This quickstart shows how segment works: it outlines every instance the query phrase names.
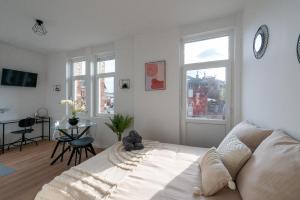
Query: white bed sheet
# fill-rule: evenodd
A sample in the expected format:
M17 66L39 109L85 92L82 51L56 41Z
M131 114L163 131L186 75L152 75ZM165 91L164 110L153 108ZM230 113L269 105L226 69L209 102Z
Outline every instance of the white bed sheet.
M192 200L196 199L205 200L241 200L238 191L232 191L228 189L223 190L212 197L193 196L194 187L201 185L201 174L198 165L198 161L207 149L203 148L161 143L158 143L144 152L148 152L147 156L142 159L137 166L133 166L131 170L122 169L114 164L108 159L110 154L117 144L85 162L73 168L57 177L43 188L37 195L36 200L48 200L52 199L59 200L69 200L73 199L88 200L92 199L129 200Z

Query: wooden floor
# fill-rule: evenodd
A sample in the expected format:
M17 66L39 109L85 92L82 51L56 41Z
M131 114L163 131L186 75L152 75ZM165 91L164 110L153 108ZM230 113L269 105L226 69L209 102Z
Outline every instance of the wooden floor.
M50 157L56 143L48 141L40 141L38 146L32 144L24 146L22 152L17 149L11 150L5 153L0 155L0 162L7 166L15 168L16 172L10 175L2 177L0 175L0 200L33 200L37 192L41 190L42 186L50 181L55 177L60 174L74 165L73 160L70 165L71 166L67 166L67 162L71 152L67 152L63 162L58 161L52 167L50 164L51 160ZM97 153L101 152L101 149L94 148ZM56 156L62 150L58 148ZM85 160L85 156L83 152L82 160ZM90 158L93 155L89 154Z

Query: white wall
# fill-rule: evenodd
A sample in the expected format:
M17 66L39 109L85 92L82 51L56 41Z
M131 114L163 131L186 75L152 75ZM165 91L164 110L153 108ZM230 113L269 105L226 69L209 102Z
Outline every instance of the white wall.
M134 75L133 68L134 70L133 59L133 38L129 37L114 42L113 46L116 58L116 63L115 92L116 97L115 108L116 113L120 113L129 115L134 116L133 106L134 104L134 98L133 98L135 86L133 83L134 79ZM116 142L117 138L113 132L109 129L107 127L104 122L108 121L108 118L96 118L97 126L94 130L94 135L97 139L97 144L102 147L106 147ZM120 89L119 84L120 79L131 79L131 87L129 90L125 89ZM134 127L130 127L124 134L126 135L128 131Z
M110 45L101 45L97 47L91 47L75 51L53 54L48 57L48 95L47 100L51 115L56 120L62 119L65 115L65 111L59 104L59 100L66 98L66 59L78 56L82 56L100 53L104 51L114 51L116 56L116 89L115 93L116 97L116 112L127 114L134 116L134 128L138 130L145 138L158 140L173 143L179 143L179 91L180 86L179 77L180 73L179 58L179 34L177 30L165 32L164 34L159 33L147 35L141 35L134 38L130 37L119 40ZM163 59L167 60L167 90L156 92L145 92L144 77L144 63L150 61ZM96 145L103 147L113 144L116 140L114 134L103 124L109 119L106 117L93 118L97 123L97 127L93 128L92 133L96 140ZM123 90L119 89L119 79L127 79L128 77L131 81L131 86L130 90ZM56 84L62 84L62 91L58 94L52 91L52 86Z
M180 129L181 81L181 67L180 56L181 40L183 37L201 34L208 34L211 32L221 31L230 29L234 32L235 40L235 56L240 56L241 48L241 28L240 13L232 15L200 22L158 32L149 33L136 36L134 42L134 73L135 79L134 83L135 87L134 94L134 107L135 127L145 138L157 140L170 143L180 143ZM145 92L144 83L144 63L151 61L156 61L159 60L166 60L167 65L166 70L167 75L166 79L167 89L163 91ZM192 127L192 131L186 131L190 140L195 141L193 145L204 145L209 146L218 144L225 136L225 133L221 135L215 132L217 126L213 125L199 126L199 124ZM233 107L232 122L234 124L240 120L240 74L241 60L234 58L235 63L232 72L232 77L236 80L232 82L232 103ZM196 134L189 134L192 132Z
M179 50L180 44L180 39L179 30L173 30L157 33L141 35L135 37L134 44L134 70L135 78L134 83L135 87L134 94L134 107L135 127L145 138L157 140L164 142L175 143L179 143L179 112L180 74L180 54ZM166 60L166 90L161 91L145 92L145 62L156 61L159 60Z
M60 119L65 115L65 111L58 105L59 100L65 98L66 59L78 56L92 55L104 51L114 51L116 55L116 84L118 84L119 79L131 78L131 90L121 90L116 86L116 111L134 116L134 127L144 138L157 140L170 143L180 143L180 97L181 99L180 82L181 71L180 60L180 52L181 40L184 36L202 33L206 33L218 30L231 29L235 30L236 38L236 48L240 51L240 33L239 14L228 16L221 18L160 31L161 32L152 32L142 33L133 37L127 37L109 44L50 55L48 58L48 105L52 115L56 119ZM162 91L149 92L145 92L145 80L144 63L156 60L166 60L167 65L166 90ZM113 134L104 124L107 118L94 118L98 125L92 131L96 140L96 145L105 147L114 143L117 139ZM237 82L234 86L234 101L236 109L234 109L234 123L239 120L239 88ZM216 136L208 132L202 137L206 137L201 141L209 141L213 144L217 143L226 135ZM63 89L60 95L55 95L51 90L56 83L63 84ZM236 68L233 69L233 76L240 77L239 70L240 64L238 59L236 59ZM194 136L199 138L199 135Z
M294 137L300 139L299 118L300 109L299 104L300 95L299 90L300 65L297 60L296 53L296 46L297 38L300 32L299 25L300 12L299 14L300 0L263 0L252 0L247 3L244 16L244 42L243 70L242 107L243 119L249 119L263 126L274 128L280 128L285 130ZM252 50L252 44L254 35L261 24L267 24L270 30L270 39L268 48L264 57L260 60L255 60Z
M46 106L45 100L46 100L45 94L46 84L46 70L47 66L46 61L46 56L38 53L23 49L12 46L4 43L0 43L0 76L3 68L8 68L18 70L31 72L38 73L38 79L36 88L15 87L9 86L0 86L0 108L7 108L10 110L2 114L0 112L0 120L18 119L34 115L38 108ZM6 131L7 135L6 138L6 142L12 141L13 139L17 139L11 134L7 134L12 130L19 129L14 125L8 125ZM37 131L30 136L40 135L40 127L38 124ZM1 134L2 137L2 131Z
M65 99L66 97L66 64L67 58L65 54L63 53L56 53L48 56L47 57L47 66L48 64L47 73L47 82L46 97L47 106L49 110L49 115L54 119L52 120L56 120L60 119L65 115L66 111L63 107L59 105L60 100ZM56 93L53 89L54 85L60 85L61 87L61 91Z
M59 105L60 100L67 98L66 84L67 86L66 77L67 77L66 70L66 61L75 57L85 56L92 59L93 55L99 54L105 52L109 52L113 51L115 53L116 63L115 93L116 97L115 108L117 112L133 116L133 96L134 84L131 84L131 88L128 90L121 90L119 87L119 79L129 79L133 82L133 39L129 37L113 42L115 43L106 44L93 47L89 47L73 51L56 53L49 55L47 59L48 65L47 80L48 78L47 86L48 84L47 95L47 103L50 113L54 120L60 120L66 117L66 111L63 105ZM106 147L114 143L118 138L105 126L104 122L108 121L108 116L104 117L91 117L97 124L97 126L91 129L91 133L95 139L95 146ZM53 86L59 83L62 87L62 91L59 93L53 92Z

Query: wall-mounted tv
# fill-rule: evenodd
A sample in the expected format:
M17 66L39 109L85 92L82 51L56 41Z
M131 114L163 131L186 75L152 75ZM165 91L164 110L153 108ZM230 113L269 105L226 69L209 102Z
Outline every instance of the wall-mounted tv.
M2 71L1 85L8 86L13 86L30 87L36 87L38 74L34 73L20 71L3 68Z

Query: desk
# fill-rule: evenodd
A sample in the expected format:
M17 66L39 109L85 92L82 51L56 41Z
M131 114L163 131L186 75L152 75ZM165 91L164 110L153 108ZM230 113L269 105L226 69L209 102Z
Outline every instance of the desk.
M36 124L41 124L42 126L42 135L37 137L32 138L30 139L42 138L40 139L48 138L50 142L51 122L51 118L49 117L44 117L42 118L36 118ZM2 152L3 154L5 150L5 146L12 144L10 143L5 144L5 129L6 125L11 124L16 124L22 119L17 119L15 120L8 120L0 121L0 125L2 125L2 142L1 149L2 147ZM48 124L49 131L48 136L46 136L44 134L44 129L45 123L49 123Z

